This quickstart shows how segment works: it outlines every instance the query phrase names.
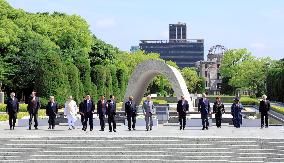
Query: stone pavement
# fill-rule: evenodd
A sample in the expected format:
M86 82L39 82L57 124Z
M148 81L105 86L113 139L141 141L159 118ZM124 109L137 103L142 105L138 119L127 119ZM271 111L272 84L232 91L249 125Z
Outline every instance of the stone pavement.
M175 126L160 126L153 129L153 131L145 131L143 127L138 127L136 131L128 131L126 126L119 126L116 133L109 133L108 131L100 132L98 127L95 127L93 131L82 131L80 127L70 131L67 126L56 126L56 130L48 130L46 126L39 127L39 130L28 130L23 127L16 127L15 130L10 131L7 125L0 126L0 162L114 162L191 162L284 162L284 127L280 126L272 126L267 129L262 129L255 127L249 127L236 129L227 125L218 130L215 126L204 132L198 128L187 128L182 132Z

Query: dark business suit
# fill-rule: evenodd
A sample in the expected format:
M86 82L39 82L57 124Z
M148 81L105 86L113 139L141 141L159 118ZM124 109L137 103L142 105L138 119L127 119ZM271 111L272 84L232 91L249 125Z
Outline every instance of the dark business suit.
M264 121L265 119L265 127L268 127L269 126L268 121L268 112L270 109L270 101L266 100L264 101L265 100L260 101L259 110L259 111L261 114L261 127L263 127L264 125Z
M233 103L231 107L231 114L233 117L233 123L234 127L239 128L240 128L240 127L242 123L242 116L241 111L243 108L242 104L238 103L240 104L236 103Z
M100 99L97 103L97 114L99 115L101 130L103 131L105 127L105 120L106 110L107 102L105 99L104 102L101 100Z
M184 129L186 125L186 113L189 109L189 105L187 100L179 100L177 106L177 110L179 118L180 125L180 129Z
M41 105L38 97L32 98L34 97L30 97L28 103L28 107L27 105L28 112L30 116L29 121L29 129L31 129L32 121L33 117L34 119L35 124L34 127L37 128L38 124L38 110L40 109Z
M208 129L209 123L208 119L208 115L210 112L210 103L208 99L206 98L201 98L200 100L199 98L198 108L198 112L202 113L201 114L202 124L204 130L205 128Z
M108 100L107 105L108 103L106 113L108 116L109 130L111 133L112 129L114 131L116 131L116 122L115 118L116 114L116 102L113 100ZM113 123L113 127L112 125Z
M221 102L218 103L217 101L215 102L214 103L213 107L213 111L215 114L216 126L219 127L221 127L222 115L225 111L224 106L225 105Z
M57 102L53 102L52 104L52 102L48 102L47 106L46 107L46 113L49 117L49 122L48 120L49 125L49 129L51 126L53 130L55 126L56 113L57 114L58 112L58 104Z
M127 117L128 125L128 129L131 130L131 126L134 130L135 128L136 118L137 114L137 110L135 102L132 100L130 100L126 102L125 105L125 114ZM132 121L132 127L131 124L131 119Z
M83 128L86 130L87 128L87 123L89 119L90 130L93 130L93 113L95 109L95 106L93 101L91 100L84 100L82 107L82 110L80 112L84 114Z
M79 110L81 117L81 122L83 127L82 130L84 130L84 118L85 120L84 115L82 112L82 111L84 107L84 101L82 101L79 105Z
M8 113L9 117L9 121L10 129L14 128L12 129L14 129L17 117L17 113L19 112L19 103L17 98L12 99L10 96L7 100L6 111Z

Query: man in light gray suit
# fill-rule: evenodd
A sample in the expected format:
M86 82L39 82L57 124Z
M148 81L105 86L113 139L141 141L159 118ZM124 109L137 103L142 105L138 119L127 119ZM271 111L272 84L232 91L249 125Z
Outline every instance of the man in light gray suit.
M153 122L152 116L155 112L154 109L155 109L152 100L151 102L151 97L149 94L147 97L147 101L146 99L143 103L142 110L143 108L143 113L145 117L146 125L146 130L149 131L149 126L150 126L150 130L152 130ZM149 123L150 121L150 124Z

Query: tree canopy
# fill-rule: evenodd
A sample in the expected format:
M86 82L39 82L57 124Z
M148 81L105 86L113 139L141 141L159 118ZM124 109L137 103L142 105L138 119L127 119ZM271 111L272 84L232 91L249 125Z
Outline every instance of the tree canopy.
M23 95L27 98L32 90L37 91L38 95L46 99L53 94L61 104L65 101L68 95L72 95L76 101L82 100L83 96L88 94L97 100L99 95L104 95L108 96L111 94L116 95L118 100L122 100L125 93L129 77L139 63L145 60L152 59L162 60L159 55L154 53L146 54L142 51L138 51L134 53L124 52L113 46L104 42L91 33L88 23L84 19L77 15L69 15L57 12L51 13L29 13L19 9L14 9L5 0L0 0L0 79L3 83L6 92L16 91L17 95ZM153 79L146 93L156 93L162 96L173 95L173 90L168 80L163 76L158 76ZM184 70L183 74L188 81L189 91L197 91L196 82L202 83L198 78L193 70ZM169 65L178 68L175 62L167 61Z

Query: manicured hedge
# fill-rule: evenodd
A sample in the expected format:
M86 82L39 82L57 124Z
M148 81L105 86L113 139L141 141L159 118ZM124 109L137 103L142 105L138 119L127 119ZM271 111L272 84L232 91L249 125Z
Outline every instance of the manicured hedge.
M235 96L207 96L207 97L210 101L210 102L214 103L212 102L216 101L216 97L220 97L222 102L225 103L232 103L234 100Z
M24 116L28 116L29 115L28 112L24 111L25 112L20 112L17 114L17 118L20 119L24 117ZM8 119L8 115L6 114L0 114L0 121L7 121ZM42 109L40 110L39 111L39 116L45 116L46 115L46 111Z
M19 107L19 112L27 112L27 104L20 104L19 106L20 108ZM5 112L6 110L6 104L0 104L0 112Z

